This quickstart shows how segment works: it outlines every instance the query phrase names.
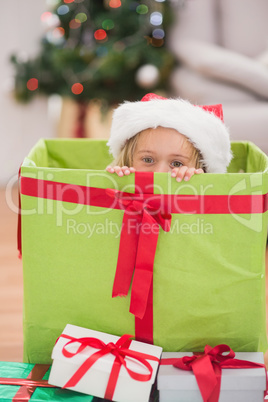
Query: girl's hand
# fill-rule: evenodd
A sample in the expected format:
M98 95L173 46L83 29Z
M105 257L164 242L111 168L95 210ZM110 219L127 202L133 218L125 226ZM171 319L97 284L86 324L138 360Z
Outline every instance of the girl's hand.
M128 175L135 172L135 169L132 167L123 166L123 167L116 166L112 167L113 166L108 166L106 169L107 172L111 173L115 173L120 177L125 176L123 175Z
M182 167L172 169L171 176L172 177L176 178L176 181L180 182L181 181L184 179L184 181L188 181L194 174L199 174L204 173L203 169L199 168L200 169L193 168L189 168L186 166L180 166Z

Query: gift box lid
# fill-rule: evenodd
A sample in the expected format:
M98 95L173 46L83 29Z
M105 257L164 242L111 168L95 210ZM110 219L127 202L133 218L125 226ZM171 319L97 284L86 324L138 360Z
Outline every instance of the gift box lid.
M79 353L70 358L66 358L62 353L62 349L70 340L60 336L53 349L52 356L52 360L60 360L80 367L86 359L94 353L99 350L89 346L88 346ZM96 338L107 344L111 342L115 343L120 337L113 335L68 324L67 324L62 334L75 338L85 338L87 337ZM132 340L128 349L156 357L160 359L162 351L161 347ZM103 356L95 362L93 366L95 370L110 373L115 359L115 356L110 353ZM148 374L148 371L140 362L129 357L125 357L126 364L129 369L141 374ZM153 369L153 373L149 382L152 383L154 382L159 362L148 359L147 361L149 362ZM74 353L76 352L81 344L78 341L67 346L66 348L69 352ZM125 376L129 376L124 366L121 366L120 375Z
M266 374L264 368L227 369L223 368L222 371L221 386L221 390L266 390ZM172 365L160 365L157 381L157 386L159 390L165 389L166 390L189 390L193 391L199 389L194 375L192 371L187 371L176 368ZM236 352L234 358L262 364L264 363L264 358L263 353L257 352L245 353L247 352ZM170 352L164 352L161 359L174 358L181 358L185 356L193 356L193 353L186 353L178 352L174 353Z

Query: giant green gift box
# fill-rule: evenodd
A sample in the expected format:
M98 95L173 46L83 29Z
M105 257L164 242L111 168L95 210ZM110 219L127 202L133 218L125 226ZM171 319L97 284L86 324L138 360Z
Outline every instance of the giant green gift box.
M153 283L153 342L168 351L201 351L207 343L213 346L220 343L227 343L235 351L265 351L267 346L265 308L265 253L267 226L268 157L250 142L234 142L232 146L234 157L226 174L203 174L192 177L190 181L178 183L166 173L155 173L152 193L173 195L191 200L200 197L206 201L213 196L211 214L209 208L203 213L173 213L170 233L160 228L154 262ZM49 363L53 345L67 323L118 335L126 333L135 334L135 318L129 311L130 301L130 291L127 297L112 297L112 288L116 270L120 239L120 231L124 210L82 204L79 200L79 190L76 202L65 202L44 196L41 188L37 197L21 194L22 222L22 250L24 277L24 359L28 362ZM135 174L120 178L104 171L111 160L105 140L76 139L78 140L50 140L40 140L25 159L21 167L21 179L26 178L45 180L49 185L54 182L93 188L110 189L131 193L135 192ZM229 206L228 212L221 213L221 199L222 195ZM239 201L238 210L232 207L234 199Z

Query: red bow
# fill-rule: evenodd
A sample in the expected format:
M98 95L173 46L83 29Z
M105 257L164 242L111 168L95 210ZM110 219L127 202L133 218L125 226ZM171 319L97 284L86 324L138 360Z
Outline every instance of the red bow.
M70 358L78 354L88 346L99 350L91 355L78 369L63 387L66 388L74 387L92 366L98 359L107 354L111 354L115 356L115 358L106 389L104 397L106 399L112 399L121 367L123 365L131 377L135 380L144 382L150 380L153 372L152 366L148 363L146 359L156 361L160 361L157 357L128 349L131 342L132 335L124 335L115 343L110 343L106 344L97 338L86 337L88 338L73 338L64 334L60 336L71 340L64 345L62 352L65 357ZM140 374L128 368L124 357L129 357L139 362L148 370L148 374ZM76 343L77 341L81 344L75 353L67 351L66 346L72 343Z
M122 296L126 296L129 290L133 273L134 272L131 295L130 310L135 316L141 319L143 318L146 310L150 289L152 285L154 261L159 232L159 225L166 232L170 231L171 220L172 218L171 214L161 210L161 207L157 208L152 204L153 200L147 199L145 201L143 196L138 194L129 195L113 189L106 189L108 195L117 200L125 211L123 219L118 258L117 265L112 294L113 297Z
M234 369L255 368L265 368L266 372L265 364L256 363L243 360L235 359L235 352L227 345L221 344L213 348L208 345L205 346L204 353L196 354L190 357L188 355L181 358L163 359L161 361L161 365L166 365L173 364L174 367L189 371L193 371L204 402L218 402L220 393L222 368Z

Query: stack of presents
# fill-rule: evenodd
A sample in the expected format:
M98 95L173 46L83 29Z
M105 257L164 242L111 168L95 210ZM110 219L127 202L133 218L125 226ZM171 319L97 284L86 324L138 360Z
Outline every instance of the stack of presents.
M19 248L22 253L24 276L24 363L1 363L0 401L89 401L105 399L121 402L134 401L235 402L263 401L266 388L266 373L263 354L267 349L265 299L265 253L267 230L268 157L251 142L232 142L234 157L226 174L195 175L189 182L178 183L166 173L148 173L140 172L122 177L104 172L111 159L105 140L78 139L74 140L39 140L22 164L20 172L20 191L21 209L18 234Z

